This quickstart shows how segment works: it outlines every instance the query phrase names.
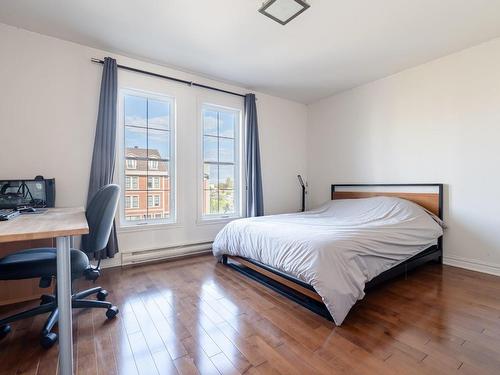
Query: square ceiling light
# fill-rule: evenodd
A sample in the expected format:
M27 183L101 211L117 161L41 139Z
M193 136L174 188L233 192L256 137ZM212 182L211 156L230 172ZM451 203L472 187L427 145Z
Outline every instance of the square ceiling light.
M311 6L302 0L271 0L264 2L259 12L279 23L283 25L287 24L289 22Z

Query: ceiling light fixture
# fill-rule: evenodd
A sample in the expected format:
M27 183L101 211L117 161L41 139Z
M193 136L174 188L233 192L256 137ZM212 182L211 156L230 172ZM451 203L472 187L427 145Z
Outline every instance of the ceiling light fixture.
M271 0L264 2L259 11L261 13L282 25L285 25L310 7L304 0Z

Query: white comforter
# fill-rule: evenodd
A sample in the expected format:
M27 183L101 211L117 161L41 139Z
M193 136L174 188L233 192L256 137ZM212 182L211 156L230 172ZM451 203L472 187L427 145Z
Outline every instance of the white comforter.
M436 243L443 232L440 220L416 204L403 199L388 197L375 197L366 199L332 200L316 210L300 213L276 215L236 220L226 225L218 234L213 244L213 252L216 257L224 254L240 256L256 260L297 278L313 286L324 302L337 325L341 324L356 301L363 298L365 284L379 274Z

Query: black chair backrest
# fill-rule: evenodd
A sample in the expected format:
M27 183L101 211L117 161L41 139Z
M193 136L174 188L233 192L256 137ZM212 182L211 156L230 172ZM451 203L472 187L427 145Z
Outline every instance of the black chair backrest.
M120 191L120 186L113 184L109 184L98 190L87 206L86 215L89 227L89 234L83 236L82 241L82 251L89 253L97 252L103 250L107 245L112 227L118 203Z

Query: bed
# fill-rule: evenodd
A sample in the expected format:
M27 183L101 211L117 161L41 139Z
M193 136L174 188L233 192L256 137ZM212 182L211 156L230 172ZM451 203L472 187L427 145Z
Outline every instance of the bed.
M364 296L366 291L381 283L403 274L418 266L431 261L442 262L443 206L443 184L365 184L361 185L331 185L331 201L316 209L302 213L269 216L236 220L225 226L217 236L213 245L213 251L223 264L275 290L298 303L340 325L353 305Z

